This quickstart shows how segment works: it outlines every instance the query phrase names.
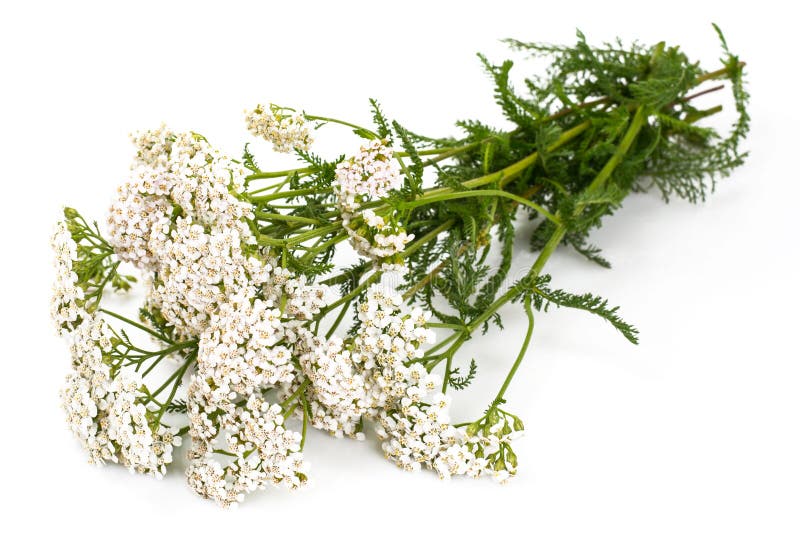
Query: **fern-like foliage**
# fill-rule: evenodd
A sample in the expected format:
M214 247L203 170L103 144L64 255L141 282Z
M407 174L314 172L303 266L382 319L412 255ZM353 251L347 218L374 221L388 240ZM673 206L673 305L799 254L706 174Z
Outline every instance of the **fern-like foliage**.
M372 98L369 100L372 110L373 122L377 128L377 132L380 137L384 139L392 140L392 132L388 120L384 114L377 100Z
M76 276L75 284L82 289L84 305L88 310L93 311L98 308L104 291L108 287L121 291L127 291L136 280L133 276L119 273L118 269L121 262L117 260L112 246L102 235L96 222L88 223L78 211L67 206L64 210L64 218L66 226L76 246L75 257L73 261L72 269Z
M166 406L166 413L174 413L185 414L188 410L188 406L186 400L174 400Z
M174 331L174 326L170 324L157 308L143 307L139 309L139 317L143 323L151 328L159 334L162 340L172 343L176 343L176 337Z
M374 134L361 127L362 133L389 139L396 150L405 152L401 162L406 184L383 201L398 211L406 230L416 238L404 260L407 268L402 285L410 301L424 304L440 322L466 325L481 318L483 332L492 324L503 326L497 313L487 313L509 275L520 218L531 222L530 247L540 251L554 236L590 261L607 269L611 265L592 242L591 233L619 208L626 195L655 188L667 199L675 196L691 201L702 201L718 179L742 163L747 153L740 148L749 125L742 65L720 34L724 57L721 70L707 72L675 45L613 42L592 45L581 32L570 46L508 41L513 50L549 63L544 73L522 77L524 81L512 83L515 65L510 59L495 63L485 56L478 56L493 85L493 99L513 126L503 129L469 118L456 122L462 133L459 137L439 138L420 135L388 117L376 100L370 100ZM302 218L302 222L271 220L260 228L271 243L313 227L322 241L341 237L341 229L329 224L336 219L336 199L332 192L336 166L343 157L328 161L311 152L297 152L309 168L288 177L291 190L303 190L303 203L288 199L281 213ZM574 295L544 288L537 297L559 305L577 307L607 318L633 341L636 331L616 316L616 310L592 295ZM701 120L719 110L717 105L702 107L706 94L717 91L705 85L728 79L737 118L729 133L721 133ZM293 269L312 278L328 271L332 258L309 243L293 249L286 261ZM425 195L422 174L435 176L435 188L455 193L480 190L483 194L456 198L404 209ZM508 177L503 174L522 160L531 162ZM632 138L625 140L637 116L644 117ZM445 224L449 230L433 239L425 237ZM360 280L366 271L358 267L352 280ZM343 296L355 287L349 282L342 285ZM477 186L470 182L494 176Z
M253 154L249 150L249 143L246 143L243 150L242 163L244 167L253 173L257 173L261 172Z
M477 364L475 360L471 358L469 368L466 374L462 376L459 368L452 369L448 378L448 385L456 390L462 390L467 388L473 381L477 373Z
M609 305L607 300L589 293L581 294L573 294L560 289L551 289L549 285L551 278L548 274L537 278L529 290L533 297L533 305L538 310L547 311L549 305L552 304L558 307L566 307L583 310L606 320L626 338L632 343L638 344L639 331L632 325L623 320L618 313L619 307L613 307Z

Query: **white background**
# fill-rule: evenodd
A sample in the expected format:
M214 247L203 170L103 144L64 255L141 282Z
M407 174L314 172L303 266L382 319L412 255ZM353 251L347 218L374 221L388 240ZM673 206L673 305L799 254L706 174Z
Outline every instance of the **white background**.
M11 532L47 526L89 532L235 528L262 531L298 527L310 531L402 531L468 527L551 533L800 532L800 362L796 339L798 312L798 82L793 17L763 2L738 5L730 2L492 2L294 2L218 3L212 8L197 2L7 2L0 9L0 148L2 155L3 316L2 433L3 521ZM241 110L256 103L273 101L359 122L368 122L367 97L378 96L387 112L415 130L434 135L454 134L455 119L474 117L504 125L473 52L484 51L496 60L505 57L500 37L571 43L579 26L593 43L619 37L678 44L713 70L720 52L710 22L720 23L731 45L748 63L753 118L749 162L722 184L706 205L664 204L654 195L637 195L593 237L615 266L607 272L563 250L547 265L560 287L607 296L642 332L640 347L630 345L598 318L562 309L540 317L531 350L508 394L509 406L526 420L528 433L517 447L520 475L508 486L466 479L443 483L430 473L407 475L383 459L376 442L337 441L314 431L307 447L315 486L294 495L276 489L250 498L237 511L223 511L191 494L179 469L160 482L113 467L91 468L63 421L57 393L69 365L65 346L52 335L47 313L51 272L47 237L61 205L69 204L100 220L132 157L127 132L166 123L202 132L217 145L238 155L246 137ZM524 327L519 308L505 311L507 330L473 342L466 351L480 362L479 381L456 399L458 419L476 414L494 394L517 351ZM281 168L288 163L262 150L261 166ZM531 263L522 241L515 269ZM355 142L344 137L333 151L352 150Z

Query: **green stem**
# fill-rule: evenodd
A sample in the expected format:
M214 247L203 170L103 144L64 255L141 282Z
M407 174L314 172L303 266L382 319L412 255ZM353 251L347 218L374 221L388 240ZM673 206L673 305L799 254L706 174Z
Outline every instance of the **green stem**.
M463 332L448 349L443 353L435 358L429 363L426 366L427 371L430 372L444 360L447 359L449 364L453 356L458 350L470 337Z
M324 236L342 227L342 221L337 222L306 231L297 235L297 236L285 239L279 239L259 234L258 239L259 244L271 246L286 247L293 245L298 245L303 242L316 237Z
M502 400L504 395L520 365L527 351L531 339L534 326L534 317L531 305L531 298L528 294L524 300L524 306L528 321L528 329L519 353L510 370L506 378L496 396L495 404Z
M473 149L486 142L486 140L481 140L458 147L449 147L441 149L437 149L417 152L418 155L432 155L437 154L436 157L430 158L425 161L422 165L427 166L439 162L454 156ZM402 152L404 153L394 153L397 155L407 156L409 154Z
M305 232L291 238L284 240L285 244L288 246L301 243L310 239L326 235L342 227L341 221L340 221Z
M117 260L110 268L107 274L102 281L95 286L94 290L86 295L86 301L93 300L93 303L86 309L96 309L99 305L105 287L108 283L115 275L121 262Z
M531 208L552 222L556 224L560 222L555 216L542 206L519 196L502 190L486 189L481 190L467 191L462 191L431 196L426 196L418 200L407 202L401 204L402 209L412 209L427 204L444 201L462 198L479 197L500 197L507 198Z
M171 346L162 350L156 351L145 351L136 347L134 349L150 357L169 354L173 352L187 348L192 348L197 347L198 342L194 340L178 343Z
M456 338L461 336L460 332L455 332L431 348L424 352L425 356L433 355L437 351L452 342Z
M268 191L274 190L276 192L280 191L289 181L290 177L287 178L278 183L248 192L249 195L254 195Z
M316 224L321 222L315 219L305 217L290 215L275 213L255 212L254 217L259 220L274 220L294 222L309 224Z
M376 133L371 130L361 126L343 120L327 117L312 115L304 114L305 118L308 120L325 122L338 124L352 128L366 133L371 134L373 139L378 139L381 137Z
M405 249L401 255L405 258L413 254L426 243L436 238L441 233L447 230L455 224L455 219L449 219L422 237L414 241L410 246Z
M292 395L285 400L281 403L281 407L284 411L284 417L291 413L291 412L286 409L291 406L294 401L303 393L310 382L309 378L305 378Z
M345 302L341 309L334 322L327 332L325 337L330 338L335 332L338 327L342 321L346 313L350 306L350 301Z
M588 187L586 192L591 193L603 186L623 159L638 135L648 116L648 113L644 106L639 106L622 140L618 146L615 152Z
M295 173L304 173L311 172L316 169L310 166L308 167L298 168L280 171L266 172L261 172L252 174L245 177L245 182L247 182L258 179L263 179L283 177Z
M301 452L304 448L307 432L307 425L310 418L310 408L305 398L302 398L301 402L303 409L302 432L301 439L300 448Z
M304 263L308 261L315 256L321 252L349 238L346 234L341 234L337 236L324 242L323 244L309 248L305 253L299 260Z
M111 311L101 307L98 311L122 321L143 331L159 339L168 343L173 343L173 340L172 340L149 328L137 322Z
M449 382L450 377L452 370L452 363L454 354L451 352L449 352L446 359L446 364L445 371L443 377L441 393L446 393Z
M485 142L485 140L481 140L459 146L455 145L451 145L437 148L417 150L416 153L418 156L437 155L447 154L452 152L452 155L474 148ZM400 157L410 157L410 153L403 151L395 151L393 155Z
M321 281L318 283L330 286L339 284L345 281L352 276L352 272L346 271L333 276L332 276Z
M194 356L187 359L184 364L183 364L155 391L150 394L150 397L154 399L157 396L171 383L176 380L178 385L179 385L181 378L188 368L194 361L195 357ZM168 402L164 403L165 405L169 404L169 400ZM171 402L172 395L170 399Z
M167 355L168 354L163 354L157 358L151 364L142 374L142 378L146 377ZM137 371L139 370L139 366L138 364L136 369Z
M250 197L250 201L257 204L268 202L272 200L283 198L288 198L311 194L329 193L332 192L332 188L305 188L301 189L291 190L260 196Z
M194 358L190 358L173 374L174 378L174 384L170 393L167 399L163 404L158 414L158 421L160 422L169 405L174 398L180 385L181 385L183 376L186 372L189 366L194 360ZM171 378L156 392L151 395L151 397L155 397L164 387L167 384L173 379Z
M539 156L538 152L534 152L513 164L501 170L480 177L465 181L461 185L467 189L471 189L497 182L502 186L510 182L524 170L534 164L538 160ZM563 132L556 141L546 148L547 152L556 150L578 136L590 127L590 121L584 121L576 126ZM444 188L436 188L427 190L423 196L446 193L454 191L452 188L446 187Z
M374 271L368 278L352 291L326 307L322 308L319 315L324 315L341 305L350 301L374 282L381 278L382 272L380 271Z
M726 77L730 75L735 69L739 69L743 68L747 63L740 61L734 67L728 66L724 67L717 70L706 73L697 77L695 81L695 85L698 85L706 81L707 81L725 76Z
M425 325L430 328L450 329L453 330L463 330L465 325L453 323L445 323L429 322Z
M434 354L440 349L448 344L461 335L460 332L455 332L442 341L437 344L433 347L425 352L423 357L411 360L409 360L409 363L413 363L417 362L426 361L435 357Z

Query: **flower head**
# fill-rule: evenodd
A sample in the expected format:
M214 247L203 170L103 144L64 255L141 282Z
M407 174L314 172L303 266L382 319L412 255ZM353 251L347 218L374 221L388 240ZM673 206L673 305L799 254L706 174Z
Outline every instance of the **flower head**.
M59 334L65 334L73 330L79 321L82 308L81 302L84 297L84 293L81 287L77 285L78 277L73 268L73 264L77 259L77 244L73 239L66 222L62 220L58 222L51 238L51 246L55 254L55 266L56 276L51 299L51 317Z
M172 461L173 447L180 445L181 439L173 430L166 426L160 426L157 431L153 430L153 419L141 390L142 384L140 378L128 368L114 369L106 363L105 358L114 343L113 335L109 327L102 319L86 315L74 331L70 346L74 370L67 378L62 394L62 403L70 428L86 449L91 463L120 462L134 472L151 474L160 478L166 471L166 465Z
M275 151L287 153L296 149L303 150L308 150L313 140L303 114L289 109L271 105L267 108L259 104L255 109L245 112L247 128L254 136L262 138L272 143Z
M306 332L297 347L298 359L305 378L309 381L304 393L308 401L311 422L314 427L325 430L338 437L345 435L363 440L362 419L367 410L366 398L367 392L364 377L353 361L353 354L345 347L342 339L334 335L329 339ZM303 385L299 378L290 392Z
M366 209L361 212L361 219L347 212L343 212L342 217L343 225L349 236L351 245L361 255L375 261L381 270L403 270L404 262L402 255L406 245L414 239L414 234L407 234L401 222L391 214L384 216L377 215L372 209Z
M394 152L387 140L373 140L367 145L362 147L356 155L338 164L335 172L336 178L334 188L338 196L338 201L344 211L353 211L359 207L362 202L385 198L391 190L399 189L402 184L402 178L399 165L394 156Z
M202 136L189 132L174 132L163 126L159 129L142 133L133 137L137 152L129 181L119 187L116 199L111 206L107 220L110 234L110 241L119 257L143 269L155 270L158 265L157 250L153 250L153 232L158 237L163 227L171 222L175 213L179 213L206 227L229 228L243 234L250 233L245 221L252 216L252 206L239 198L244 188L244 168L216 150Z
M300 434L286 428L281 406L269 403L256 394L244 397L240 401L215 405L208 402L209 384L195 376L190 386L188 408L192 447L189 453L190 464L186 472L190 487L201 496L211 499L224 506L229 506L242 501L246 494L272 485L295 489L307 483L308 465L300 451L302 438ZM215 451L226 451L216 455Z

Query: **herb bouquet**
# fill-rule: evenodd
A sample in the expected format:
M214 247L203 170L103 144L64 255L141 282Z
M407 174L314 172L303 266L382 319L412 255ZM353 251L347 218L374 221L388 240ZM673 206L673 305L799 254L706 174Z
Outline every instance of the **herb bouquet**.
M409 472L429 467L442 477L490 475L502 482L517 473L518 460L511 447L524 425L503 399L530 344L536 314L551 305L581 308L606 320L631 342L637 343L637 330L601 297L556 290L544 266L559 245L569 246L598 265L609 266L587 238L629 193L657 188L663 196L702 201L716 181L744 161L739 145L749 128L741 63L721 39L725 57L719 70L704 70L677 47L609 44L593 48L580 33L574 46L556 46L509 41L513 48L550 61L545 75L526 78L524 97L510 85L511 61L496 65L480 57L494 84L494 98L515 127L503 131L474 120L460 121L460 138L431 138L409 131L371 102L374 126L363 126L274 105L258 106L246 113L247 130L280 152L295 152L301 166L280 172L262 169L247 148L238 160L220 153L203 135L160 128L133 136L136 152L130 178L120 186L109 211L105 231L68 207L52 238L58 272L51 312L60 334L68 340L73 368L61 394L69 425L94 463L119 462L135 472L162 476L182 439L189 439L187 478L192 490L225 506L241 501L247 493L273 485L295 488L306 483L309 469L302 452L311 427L360 440L371 424L387 458ZM449 391L468 387L480 363L459 361L459 350L474 336L501 325L499 312L505 305L518 305L529 323L506 378L483 412L470 421L451 421ZM364 140L360 152L327 161L312 151L314 129L328 125L345 127ZM128 290L136 280L120 268L127 264L139 270L147 291L145 300L134 318L110 310L104 293ZM700 122L722 108L699 104L722 87L717 80L729 80L737 117L730 132L722 134ZM539 255L523 278L507 281L518 229L533 226L531 246ZM350 245L362 259L353 265L335 266L336 251ZM492 248L500 266L490 270Z

